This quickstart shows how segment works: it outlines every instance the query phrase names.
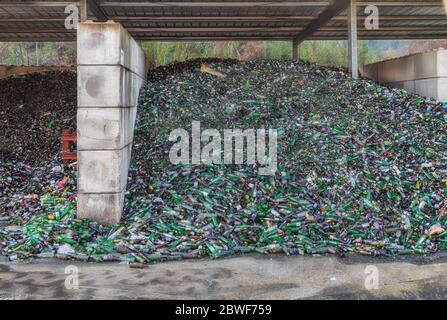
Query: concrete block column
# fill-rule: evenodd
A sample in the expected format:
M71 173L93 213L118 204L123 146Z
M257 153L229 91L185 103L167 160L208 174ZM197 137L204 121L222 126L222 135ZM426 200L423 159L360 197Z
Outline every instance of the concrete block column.
M78 80L77 144L78 152L78 193L77 214L78 218L87 218L102 224L109 225L117 224L121 218L131 154L134 126L136 116L139 91L146 78L147 66L145 56L138 44L130 35L121 24L112 22L98 23L88 21L79 24L77 38Z

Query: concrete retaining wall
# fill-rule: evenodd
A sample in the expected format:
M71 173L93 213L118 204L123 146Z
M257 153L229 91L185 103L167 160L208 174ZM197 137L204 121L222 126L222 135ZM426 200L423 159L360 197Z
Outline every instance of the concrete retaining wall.
M147 64L144 54L138 44L120 24L109 21L105 23L97 23L89 22L81 23L78 29L78 113L77 117L78 149L78 217L93 220L102 224L111 225L118 223L121 217L131 155L134 126L136 116L139 91L146 78Z
M362 75L386 85L402 89L425 96L431 97L447 103L447 49L440 50L393 59L372 64L360 67Z

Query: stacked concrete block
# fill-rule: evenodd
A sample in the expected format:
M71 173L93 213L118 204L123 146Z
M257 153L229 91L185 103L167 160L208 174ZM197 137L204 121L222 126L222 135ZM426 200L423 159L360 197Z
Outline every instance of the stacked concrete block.
M145 55L137 43L121 25L110 21L105 23L95 23L87 21L79 25L78 32L78 113L77 117L78 133L78 206L77 210L79 218L87 218L106 225L112 225L118 223L121 217L131 155L134 126L136 116L139 91L145 80L147 69Z
M434 51L402 57L373 64L362 66L361 71L364 76L372 79L389 86L407 90L407 91L434 98L440 101L447 102L447 50L443 49Z

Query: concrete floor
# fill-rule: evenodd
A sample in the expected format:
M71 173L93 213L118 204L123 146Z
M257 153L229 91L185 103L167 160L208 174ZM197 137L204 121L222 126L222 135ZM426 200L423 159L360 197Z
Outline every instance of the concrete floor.
M254 255L215 260L201 260L174 262L151 265L143 269L134 269L125 264L111 263L95 264L70 261L38 260L28 263L12 263L0 260L0 299L203 299L393 299L447 299L447 259L443 257L430 260L418 257L397 260L379 259L320 257L289 257L281 255L269 256ZM365 282L372 284L365 271L378 270L378 289L366 289ZM74 288L73 275L68 279L70 268L66 266L75 266L78 271L78 289Z

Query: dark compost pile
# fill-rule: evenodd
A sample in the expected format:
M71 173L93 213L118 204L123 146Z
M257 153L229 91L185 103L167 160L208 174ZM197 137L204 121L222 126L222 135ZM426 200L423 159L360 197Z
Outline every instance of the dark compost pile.
M2 135L0 142L0 159L34 164L46 162L50 156L56 155L60 147L59 138L62 129L76 130L76 117L77 95L76 72L68 71L52 71L43 73L36 73L0 79L0 131Z

